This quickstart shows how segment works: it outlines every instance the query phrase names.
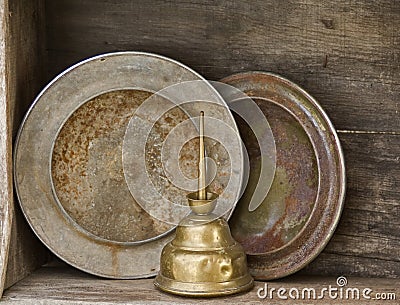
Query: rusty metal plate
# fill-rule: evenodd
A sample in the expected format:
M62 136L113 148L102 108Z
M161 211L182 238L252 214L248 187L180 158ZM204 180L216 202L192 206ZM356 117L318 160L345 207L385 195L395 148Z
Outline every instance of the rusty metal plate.
M189 191L173 186L165 172L162 161L168 164L175 162L170 149L163 146L173 130L183 130L176 127L183 123L186 140L177 151L177 165L189 179L195 180L197 165L197 131L193 119L205 105L194 101L183 105L176 105L167 98L156 93L181 83L195 81L196 92L207 92L211 95L203 100L215 99L219 103L207 106L207 115L227 124L234 130L238 130L228 108L213 87L194 71L170 59L152 54L136 52L120 52L97 56L75 65L57 77L40 93L23 121L17 138L14 159L14 177L18 198L25 216L35 233L52 252L68 263L86 272L110 278L137 278L155 275L159 269L159 256L164 245L172 239L176 222L166 222L154 216L151 210L146 209L134 192L137 187L141 190L154 189L172 202L182 205L182 213L188 213L189 209L182 200ZM208 138L209 155L218 165L218 171L209 188L221 195L221 207L225 207L239 191L229 191L229 182L241 183L240 171L232 174L230 156L241 160L240 150L227 152L222 144ZM139 159L137 153L144 151L143 165L145 173L130 161ZM152 114L168 104L168 110L153 119ZM142 127L147 124L151 126L147 138L142 135ZM158 200L155 209L167 214L172 211L161 207ZM225 212L227 218L231 214L232 204ZM150 183L140 179L148 176ZM137 141L144 138L145 142L139 145ZM140 112L146 102L148 107ZM132 186L132 180L140 184Z
M246 123L236 117L239 129L249 154L250 164L250 176L248 185L230 221L233 236L243 245L248 256L249 267L253 276L257 279L267 280L283 277L299 270L312 261L323 249L332 235L338 222L343 205L345 190L345 175L344 160L338 137L329 119L318 103L302 89L293 83L277 75L259 72L249 72L229 76L221 81L239 89L252 98L263 112L269 123L275 140L276 150L276 169L274 179L269 192L262 204L253 212L248 211L248 202L257 181L260 168L260 151L254 135Z

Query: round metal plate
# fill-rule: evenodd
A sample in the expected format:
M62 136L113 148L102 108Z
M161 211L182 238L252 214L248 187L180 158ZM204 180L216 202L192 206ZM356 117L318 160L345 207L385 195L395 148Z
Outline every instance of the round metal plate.
M338 222L343 205L345 190L345 175L344 160L338 137L329 119L316 100L295 84L277 75L259 72L249 72L229 76L221 81L239 89L252 98L261 109L268 121L275 139L276 151L276 172L270 191L261 205L253 212L248 211L248 199L258 180L260 151L257 147L254 136L248 126L237 118L238 126L249 153L250 163L250 174L249 183L245 192L238 204L230 221L233 237L243 245L248 256L248 262L252 275L257 279L265 280L279 278L298 271L312 261L323 249L332 235Z
M194 103L179 107L175 105L153 121L149 121L152 111L171 101L162 97L152 98L147 117L141 112L136 124L130 124L141 106L159 91L186 81L198 81L215 95L220 96L200 75L179 63L167 58L152 54L136 52L120 52L97 56L75 65L58 76L40 93L27 114L20 129L16 143L14 158L14 176L18 198L25 216L35 233L50 250L66 262L86 272L110 278L135 278L155 275L159 269L159 258L162 248L173 236L174 223L167 223L154 218L149 210L145 210L133 193L127 177L136 182L143 191L153 186L171 201L180 203L188 191L181 188L171 187L160 160L163 149L167 151L166 164L174 163L168 149L162 147L172 129L181 123L189 121L184 130L188 137L198 134L191 118L200 112L201 103ZM219 144L209 140L212 147L209 152L210 157L215 159L222 175L217 175L211 186L212 190L221 194L222 201L231 202L230 194L223 194L231 168L230 163ZM195 178L197 147L196 138L183 144L179 152L178 167L190 178ZM143 162L150 180L148 184L138 180L144 173L122 160L136 160L137 156L131 154L141 135L141 126L138 122L151 126L149 134L140 150L145 152ZM206 108L208 116L224 122L233 129L237 130L234 120L227 106L220 98L221 105ZM240 174L233 174L236 183L240 182ZM233 153L241 161L241 154Z

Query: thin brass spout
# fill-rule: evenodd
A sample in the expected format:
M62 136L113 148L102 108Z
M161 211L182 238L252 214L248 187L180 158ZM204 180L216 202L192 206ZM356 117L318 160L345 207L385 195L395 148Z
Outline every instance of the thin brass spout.
M202 110L200 113L199 132L200 132L199 136L200 140L199 151L199 163L198 190L198 199L201 200L205 200L207 195L206 194L206 174L205 157L204 136L204 113Z

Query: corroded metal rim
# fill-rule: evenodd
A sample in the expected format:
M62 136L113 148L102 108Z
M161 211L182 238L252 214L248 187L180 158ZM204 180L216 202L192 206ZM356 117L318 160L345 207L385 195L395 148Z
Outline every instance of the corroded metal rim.
M339 220L343 206L345 193L345 167L343 154L339 140L335 130L328 117L316 100L300 87L288 80L278 75L264 72L248 72L228 76L221 81L238 88L250 96L257 99L261 102L272 103L277 105L286 111L298 121L310 140L314 151L318 169L318 190L313 209L307 221L304 226L291 241L281 247L262 253L253 253L248 256L248 263L251 274L257 279L267 280L279 278L293 273L304 267L317 257L331 238Z
M95 56L70 67L47 85L34 101L23 121L16 140L14 154L14 180L17 194L22 210L32 229L42 242L58 257L77 268L92 274L112 278L141 278L156 275L159 269L159 256L164 245L174 237L172 233L142 244L117 243L97 238L76 228L76 223L65 215L54 197L50 167L53 144L61 128L71 114L88 100L105 92L136 88L134 89L156 92L166 87L183 81L204 80L199 74L178 62L162 56L140 52L119 52ZM232 116L225 104L229 117L230 125L236 127ZM217 92L210 85L210 90Z

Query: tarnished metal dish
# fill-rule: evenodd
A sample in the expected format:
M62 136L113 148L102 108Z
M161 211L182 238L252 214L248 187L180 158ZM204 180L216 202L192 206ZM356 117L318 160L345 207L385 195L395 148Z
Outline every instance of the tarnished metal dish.
M329 119L316 100L295 84L277 75L259 72L249 72L229 76L221 81L239 89L252 98L260 108L269 122L275 140L276 150L276 171L270 191L260 206L253 212L248 211L248 202L257 182L260 169L260 152L254 135L245 123L237 118L238 125L249 154L250 162L250 173L249 184L230 221L233 237L243 245L248 256L248 262L251 273L255 278L265 280L283 277L299 270L312 261L323 249L332 235L338 222L343 205L345 190L345 172L343 155L337 135Z
M197 174L197 140L190 135L198 135L192 120L192 113L198 114L201 103L188 104L181 107L173 105L156 118L151 116L170 102L167 97L156 96L156 92L186 81L200 81L195 87L201 92L208 91L220 101L219 105L207 105L208 115L237 130L234 120L229 110L217 93L200 75L176 61L158 55L136 52L120 52L97 56L75 65L54 79L37 97L25 118L18 134L14 157L14 175L17 194L23 211L34 232L49 249L66 262L84 271L97 275L113 278L134 278L155 275L159 269L159 256L164 245L173 238L173 230L177 222L165 222L154 216L158 213L173 214L173 206L162 207L158 198L154 197L154 214L143 206L141 196L158 193L177 205L177 209L183 213L190 207L179 208L179 204L186 199L187 190L174 186L170 181L168 172L182 170L185 175L193 180ZM210 157L214 158L218 168L217 175L209 188L218 193L224 202L234 202L230 196L235 196L235 192L226 192L230 178L241 184L240 172L231 175L231 162L228 153L220 143L207 138ZM174 140L168 147L163 147L174 128L185 122L189 122L178 135L187 137L180 150L176 149ZM228 152L241 160L241 152ZM172 158L173 151L179 155L178 162ZM148 135L142 134L145 124L148 129ZM143 144L136 142L144 138ZM153 193L147 191L151 188L155 189ZM138 167L138 160L144 164Z

